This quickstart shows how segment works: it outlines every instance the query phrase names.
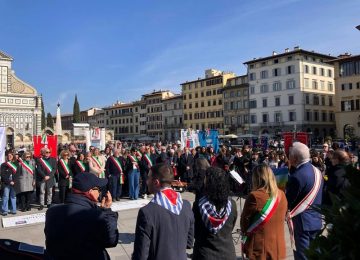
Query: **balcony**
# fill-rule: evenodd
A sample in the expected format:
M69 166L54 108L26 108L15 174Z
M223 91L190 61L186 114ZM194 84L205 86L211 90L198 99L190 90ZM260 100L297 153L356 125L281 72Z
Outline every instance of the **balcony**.
M164 124L164 129L183 129L184 127L184 125L182 124Z

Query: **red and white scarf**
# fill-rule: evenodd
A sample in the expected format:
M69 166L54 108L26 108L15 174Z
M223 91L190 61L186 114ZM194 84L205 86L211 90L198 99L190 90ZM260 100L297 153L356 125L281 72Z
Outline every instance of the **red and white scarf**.
M202 220L205 226L210 232L214 234L218 233L225 224L231 212L232 205L230 200L229 199L225 207L217 211L215 206L210 202L206 196L204 196L199 200L198 204Z
M174 214L176 215L180 215L182 209L183 203L183 201L180 194L174 191L174 190L170 188L167 188L163 189L159 192L155 194L153 199L150 201L168 210Z

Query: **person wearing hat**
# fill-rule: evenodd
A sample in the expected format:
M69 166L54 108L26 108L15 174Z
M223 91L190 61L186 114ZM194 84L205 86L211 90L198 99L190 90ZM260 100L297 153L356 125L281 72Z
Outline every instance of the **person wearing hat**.
M45 227L44 231L46 240L45 242L48 255L52 259L110 259L110 258L105 248L114 247L118 244L119 233L117 228L118 214L111 210L112 198L109 191L102 199L100 207L97 204L101 189L107 185L108 180L104 178L99 178L91 173L83 173L75 176L73 181L72 192L67 198L64 204L55 206L48 209L46 213Z

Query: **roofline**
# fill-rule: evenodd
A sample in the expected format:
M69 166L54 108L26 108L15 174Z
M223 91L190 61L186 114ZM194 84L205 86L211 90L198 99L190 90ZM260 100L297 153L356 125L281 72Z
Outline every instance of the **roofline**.
M301 49L296 49L298 50L293 50L291 51L278 54L262 58L260 58L244 62L243 64L245 65L253 63L255 63L271 59L273 59L286 56L289 55L299 53L303 53L305 54L317 56L328 59L333 59L337 57L314 52Z
M160 91L155 91L151 93L141 95L144 97L154 96L157 95L161 94L165 92L172 92L169 90L158 90Z
M222 74L220 75L207 78L202 78L197 80L189 81L182 83L179 85L183 85L196 82L203 81L216 78L221 77L224 75Z
M335 59L327 61L325 62L327 63L331 63L343 61L358 60L360 60L360 55L353 55L355 56L341 57L341 58L339 57Z
M5 58L0 58L6 60L13 61L13 58L11 56L4 52L0 50L0 55L1 53L4 57L5 55Z

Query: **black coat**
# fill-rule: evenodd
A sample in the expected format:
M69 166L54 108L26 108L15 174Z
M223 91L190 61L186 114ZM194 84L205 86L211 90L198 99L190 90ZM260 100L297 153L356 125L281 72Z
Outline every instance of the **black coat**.
M193 176L193 172L194 160L193 155L189 153L188 155L184 154L181 155L179 165L180 163L181 176L184 178L192 178ZM186 170L187 165L188 166L191 168L188 170Z
M333 166L332 170L329 174L328 176L328 180L326 183L326 189L325 187L326 193L324 200L325 198L325 204L332 204L330 198L330 194L333 194L340 197L344 196L342 194L345 188L351 185L346 177L346 166L344 165L339 164L334 166Z
M58 182L59 186L64 186L69 187L70 181L70 177L73 177L73 175L72 171L70 167L70 161L68 162L69 170L70 170L69 174L69 178L66 178L67 174L62 165L59 159L57 166L58 168Z
M37 182L41 182L44 180L45 176L49 176L51 178L47 181L48 183L48 185L53 186L55 183L55 179L54 179L57 168L57 163L55 158L48 157L50 158L42 158L47 161L48 161L51 166L52 170L50 173L45 169L43 165L40 161L40 159L37 159L36 162L36 180Z
M112 156L108 158L106 162L105 169L106 176L109 177L109 175L118 176L122 175L120 170L114 161L115 157ZM124 165L122 164L122 160L120 160L120 156L119 158L116 158L120 164L121 165L123 172L124 170Z
M106 248L117 246L119 234L117 227L118 214L110 209L101 208L84 196L77 194L70 194L67 199L65 204L52 206L46 213L45 229L46 247L47 251L52 258L50 259L110 259L105 249Z
M168 210L154 203L150 203L139 210L136 227L134 250L132 257L132 260L187 260L186 248L191 248L193 243L194 222L194 218L189 202L184 200L182 209L180 215L176 215Z
M225 260L229 259L233 260L237 258L236 257L235 249L232 236L232 232L236 222L237 218L237 210L235 201L231 199L232 207L231 212L225 224L217 234L212 234L206 227L202 219L199 209L198 202L194 203L193 208L194 215L195 219L195 243L193 253L193 259L216 260L220 259Z
M6 185L10 185L11 180L12 181L14 181L15 177L14 174L13 170L8 166L6 162L5 162L1 164L0 172L1 176L1 182L5 184ZM17 173L14 173L16 174L17 174L19 170L19 166L18 162L14 162L14 163L17 167Z

